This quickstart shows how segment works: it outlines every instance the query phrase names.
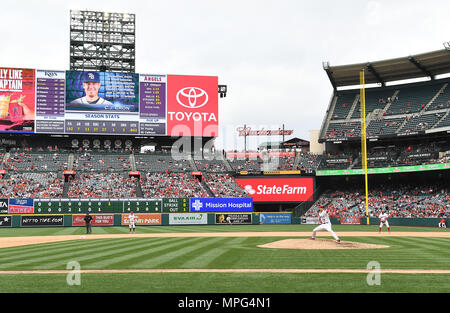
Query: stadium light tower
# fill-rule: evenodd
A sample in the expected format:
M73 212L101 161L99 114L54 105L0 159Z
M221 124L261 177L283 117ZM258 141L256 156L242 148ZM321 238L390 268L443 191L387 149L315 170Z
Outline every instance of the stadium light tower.
M70 10L70 69L82 71L110 71L128 73L135 73L135 15L133 14L86 11Z

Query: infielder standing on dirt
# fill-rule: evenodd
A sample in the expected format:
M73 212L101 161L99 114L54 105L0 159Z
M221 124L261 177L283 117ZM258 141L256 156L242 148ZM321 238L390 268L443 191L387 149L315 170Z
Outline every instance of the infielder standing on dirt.
M129 216L128 215L129 223L129 233L133 232L134 233L135 231L136 217L133 212L132 210Z
M316 236L316 232L322 230L326 230L333 236L337 243L340 243L340 240L336 233L332 230L331 226L331 222L327 210L322 207L319 210L319 223L320 225L315 228L314 228L311 239L314 240Z
M390 233L390 227L388 221L389 215L384 211L386 210L382 210L380 215L379 216L380 223L379 228L379 233L381 233L381 230L384 224L387 228L389 233Z

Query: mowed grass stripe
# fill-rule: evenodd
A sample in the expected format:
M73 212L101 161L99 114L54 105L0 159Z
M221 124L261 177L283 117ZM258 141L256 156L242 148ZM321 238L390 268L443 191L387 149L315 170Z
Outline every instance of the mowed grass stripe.
M27 246L14 248L6 248L2 250L2 257L0 257L0 268L4 262L10 263L15 262L15 260L21 261L25 261L28 259L35 259L44 256L50 256L62 253L69 251L73 253L82 249L86 246L85 241L81 242L77 240L73 240L71 241L62 242L39 244L32 247ZM104 245L105 243L100 240L96 242L93 239L91 247L95 249ZM11 254L9 249L14 249Z
M49 249L43 246L41 251L28 254L23 254L21 257L16 255L15 261L8 264L1 264L0 268L10 269L27 267L35 269L39 268L43 264L45 265L50 263L54 260L69 259L73 260L73 258L84 254L101 253L104 251L115 251L115 249L124 245L126 246L130 244L124 239L123 243L117 242L112 242L101 240L93 241L91 246L90 244L88 249L86 249L86 242L80 244L76 246L71 245L68 247L63 243L59 243L59 248Z
M231 248L230 245L239 245L243 243L247 238L234 238L230 240L225 240L228 238L224 238L222 241L218 242L218 245L212 246L207 246L202 249L203 252L199 251L197 256L195 256L189 260L186 261L179 267L184 268L206 268L217 259L222 257L223 253L224 254Z
M76 261L81 264L85 268L101 268L100 266L105 259L110 259L112 260L122 256L127 255L125 256L133 255L136 250L136 240L130 239L124 240L121 239L117 240L110 240L108 245L105 245L100 249L91 250L89 246L85 249L86 253L75 255L71 261ZM139 245L140 248L145 249L153 248L166 245L175 240L165 240L161 241L149 240L142 240L143 243ZM56 259L53 263L49 263L48 266L56 266L61 265L62 260L67 263L67 261L63 259L59 261L59 263Z
M109 264L123 260L127 260L134 256L138 254L143 253L143 251L154 250L166 249L168 247L175 247L179 244L178 242L178 238L169 238L162 240L155 239L143 239L136 241L134 241L125 248L119 250L115 249L108 253L104 253L91 256L84 258L80 260L85 268L100 269L108 269ZM125 268L129 268L128 266Z
M236 293L360 293L397 293L401 292L414 293L447 293L450 287L449 275L433 274L415 274L411 275L403 274L383 274L381 278L381 284L372 286L367 284L367 274L317 273L305 274L263 273L155 273L150 274L142 273L133 273L129 274L82 274L80 285L68 285L65 274L43 275L2 275L2 292L11 293L99 293ZM247 311L252 312L251 308L247 307Z
M133 250L132 253L126 254L121 253L114 257L110 257L96 262L96 267L108 269L133 268L138 268L135 263L142 261L142 259L147 259L152 257L155 255L159 255L180 250L183 246L198 242L205 238L191 237L193 238L170 238L163 240L163 238L153 238L151 242L161 243L154 247L150 247L147 249L142 243L149 239L145 239L138 240L132 245Z
M73 246L77 246L80 244L78 240L70 240L64 241L53 242L38 244L34 244L22 246L10 247L0 249L0 261L6 256L12 257L16 255L26 254L30 254L36 251L41 251L45 249L59 248L63 242L66 247Z
M186 253L180 255L176 257L169 259L169 261L159 264L159 267L174 268L197 268L208 267L210 259L215 257L221 254L223 250L229 250L228 244L230 241L230 239L218 237L203 243L200 245L198 245L191 250Z
M117 263L111 264L116 268L121 268L129 263L132 268L166 268L164 265L173 261L173 259L180 257L186 258L186 254L192 251L199 249L212 243L215 243L222 240L222 238L213 238L194 237L187 239L183 238L179 239L179 244L177 249L166 249L158 251L148 251L138 257L128 261L127 260Z
M225 242L224 238L218 237L214 238L208 238L208 240L203 240L193 245L190 245L179 250L163 255L153 258L148 263L146 259L135 266L141 267L143 266L148 267L148 265L155 266L162 268L180 268L184 262L188 259L194 258L199 254L203 253L206 249L210 249L213 247L217 247L221 243Z

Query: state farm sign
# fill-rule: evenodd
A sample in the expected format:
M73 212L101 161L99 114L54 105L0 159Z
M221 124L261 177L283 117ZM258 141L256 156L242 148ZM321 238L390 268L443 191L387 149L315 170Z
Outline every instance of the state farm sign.
M218 76L195 76L173 75L167 75L167 135L172 136L218 136Z
M241 178L243 179L236 179L237 183L252 197L254 202L291 202L312 201L314 190L314 185L313 178L287 178L247 179Z

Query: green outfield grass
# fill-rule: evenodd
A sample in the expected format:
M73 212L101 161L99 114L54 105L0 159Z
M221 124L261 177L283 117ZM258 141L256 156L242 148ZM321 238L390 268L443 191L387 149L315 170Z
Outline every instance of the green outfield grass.
M77 261L83 270L96 269L289 269L366 269L369 262L374 261L379 263L382 269L450 269L450 238L398 237L381 236L369 237L347 237L343 234L341 240L386 245L391 247L382 249L338 250L300 250L259 248L258 245L288 238L282 237L211 237L133 238L74 240L0 249L0 271L35 270L66 270L68 262ZM369 286L366 281L367 274L317 273L310 274L262 273L143 273L93 274L81 274L81 285L69 286L66 281L67 274L0 274L0 292L26 293L81 292L154 292L175 293L180 292L215 293L267 292L274 293L311 292L450 292L450 274L381 274L381 285ZM315 225L239 225L220 226L161 226L139 227L137 233L199 232L272 232L311 231ZM32 236L84 234L84 227L67 227L63 228L28 228L0 229L0 237L15 236ZM378 232L378 226L334 225L333 229L338 233L348 231L369 231ZM120 234L129 232L127 227L94 227L93 234ZM392 227L392 232L447 231L436 228L414 227Z
M307 231L311 231L318 225L310 225L288 224L286 225L213 225L191 226L145 226L137 227L136 233L165 233L188 232L266 232L271 231L276 232ZM0 228L0 237L26 236L65 235L85 234L85 227L57 227L37 228ZM450 231L450 229L443 229L436 227L420 227L398 226L391 226L391 232L443 232ZM378 232L378 225L333 225L334 232L345 231L369 231ZM93 227L93 234L117 234L128 233L129 229L125 226L119 227L110 226L106 227ZM384 227L383 232L388 231Z

